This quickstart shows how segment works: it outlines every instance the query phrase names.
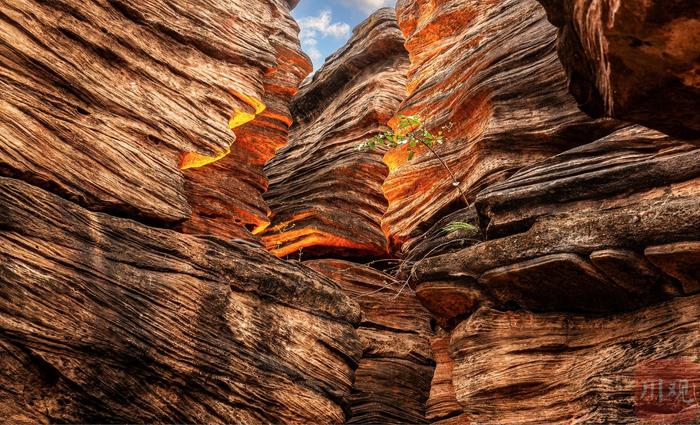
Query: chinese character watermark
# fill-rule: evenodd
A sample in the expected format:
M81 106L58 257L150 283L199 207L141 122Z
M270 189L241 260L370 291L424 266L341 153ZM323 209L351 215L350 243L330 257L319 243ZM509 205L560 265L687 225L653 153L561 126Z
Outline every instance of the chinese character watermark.
M688 424L697 423L699 416L700 379L700 366L691 360L679 358L651 361L640 364L635 368L635 411L638 418L643 419L645 423L666 424Z

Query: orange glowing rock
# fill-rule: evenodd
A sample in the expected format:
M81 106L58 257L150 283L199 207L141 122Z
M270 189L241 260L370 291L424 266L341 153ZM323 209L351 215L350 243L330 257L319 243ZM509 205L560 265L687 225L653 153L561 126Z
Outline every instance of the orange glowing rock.
M519 168L577 145L588 143L611 132L615 127L592 119L580 110L568 91L565 73L556 55L556 31L547 20L544 9L534 0L492 0L485 2L473 0L403 0L398 3L397 13L399 25L405 36L411 63L406 87L409 94L398 113L405 115L420 115L430 131L452 124L451 130L445 133L445 143L434 149L454 174L462 190L470 200L486 186L507 177ZM382 186L389 205L381 226L389 238L392 249L397 251L404 242L420 236L426 228L446 214L462 207L464 203L441 162L427 150L416 150L415 158L409 162L404 147L388 153L383 159L392 171Z
M229 154L231 150L229 146L229 148L222 152L216 155L212 156L208 156L200 154L195 152L191 152L185 153L182 157L180 164L180 169L184 170L192 168L198 168L210 164L219 160L223 158Z
M232 91L232 94L245 103L254 109L254 113L251 113L237 109L235 109L229 122L229 128L233 129L251 121L258 115L264 112L267 106L261 101L253 97Z
M231 93L240 100L252 108L255 112L250 112L235 108L229 121L228 125L229 129L234 129L254 120L257 116L265 111L266 105L261 101L253 97L242 94L231 90ZM195 152L189 152L184 154L181 159L180 168L182 170L201 167L215 162L227 156L231 151L231 144L227 149L212 156L205 155Z

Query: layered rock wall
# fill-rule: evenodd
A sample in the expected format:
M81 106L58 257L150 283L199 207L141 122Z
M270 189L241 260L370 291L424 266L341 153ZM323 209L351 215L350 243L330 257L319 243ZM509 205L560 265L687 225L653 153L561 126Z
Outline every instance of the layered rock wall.
M235 128L236 140L227 156L208 166L187 171L186 191L193 207L193 215L180 228L187 233L210 234L226 238L235 237L252 240L270 224L270 208L260 195L267 191L268 181L262 169L266 162L274 156L276 151L287 144L289 128L292 124L290 102L303 78L312 70L309 59L301 52L297 35L298 27L291 17L285 1L280 0L269 3L260 14L254 14L254 30L266 37L265 44L256 45L272 56L273 64L262 69L262 102L264 109L250 121ZM246 4L241 3L236 7L249 8ZM242 38L248 36L241 31Z
M639 383L633 376L651 362L651 376L658 378L668 368L685 380L698 380L692 371L699 354L691 328L700 318L691 306L700 288L700 215L700 186L697 147L642 127L628 126L602 139L524 168L508 179L479 193L474 206L484 233L466 247L455 239L433 254L425 249L445 239L444 233L428 233L426 239L413 247L425 258L412 268L417 295L442 327L455 330L440 343L447 346L449 357L435 353L442 381L434 381L429 406L436 405L435 415L454 424L476 421L518 423L563 422L588 423L633 423L640 407ZM696 420L692 403L666 406L656 419L669 423ZM651 403L646 414L659 409L659 401Z
M432 332L430 315L414 296L410 288L404 286L392 276L369 267L350 262L337 260L315 260L304 263L340 284L344 292L360 305L362 312L362 320L357 331L362 342L363 354L356 372L346 423L360 424L373 423L426 423L426 404L434 371L433 354L429 343Z
M611 0L539 0L547 10L550 21L559 28L558 46L559 56L567 71L572 92L584 110L596 116L608 115L663 131L676 137L693 140L700 138L700 118L697 112L700 108L700 8L695 0L663 1Z
M291 122L286 103L311 67L301 52L286 0L257 1L250 4L216 1L191 7L160 1L144 4L130 1L44 2L27 0L0 3L3 13L0 36L3 100L0 121L0 174L32 182L94 211L103 211L166 227L180 224L183 231L227 236L244 233L235 229L265 225L267 211L260 196L265 184L260 167L285 140L286 128ZM235 154L225 165L199 172L194 170L224 157L233 150ZM257 118L258 123L245 129L236 145L232 130Z
M593 141L611 131L615 123L593 120L579 110L573 97L568 93L566 75L555 52L556 31L548 22L543 8L536 1L400 0L397 6L399 24L405 36L411 62L407 87L409 95L399 111L406 115L419 114L429 128L437 129L451 123L452 127L445 134L446 142L435 149L454 174L471 203L477 193L489 185L505 178L523 166L575 146ZM395 248L420 234L446 213L465 206L441 162L427 150L421 151L413 161L407 161L406 151L395 150L384 157L392 172L382 186L390 205L383 221L383 227Z
M306 267L287 263L249 243L200 238L150 227L128 220L92 212L16 179L0 178L0 365L0 417L12 423L234 423L340 423L362 349L353 327L361 320L358 305L339 291L337 285Z
M387 240L379 225L387 205L380 187L387 174L387 167L382 161L382 152L359 152L356 148L359 143L385 127L404 99L408 58L393 9L380 9L356 28L347 44L334 54L293 99L291 108L295 117L289 143L264 167L270 178L270 190L264 197L270 203L272 224L262 235L268 249L275 254L296 259L324 257L304 263L337 282L345 293L360 304L363 319L358 330L363 349L349 401L347 423L426 423L426 407L434 364L429 341L432 331L430 316L417 300L409 287L391 275L359 263L365 259L387 256ZM390 263L375 260L372 264L386 265Z
M291 130L290 141L264 168L270 180L270 189L264 198L270 204L272 225L263 234L264 243L271 252L283 256L304 251L307 255L356 257L361 256L385 256L387 249L386 239L380 228L381 218L387 207L380 186L388 173L379 152L360 152L355 148L362 140L383 129L405 96L405 77L408 61L393 9L381 9L357 27L348 43L331 57L294 99L291 106L296 124Z
M700 173L697 140L693 138L695 90L692 80L679 78L696 68L695 31L671 32L693 26L694 15L678 1L669 7L598 2L545 2L551 19L563 28L558 42L563 68L554 55L556 30L546 22L544 9L534 2L427 2L399 1L399 20L411 57L407 98L400 111L424 116L433 129L454 122L438 152L456 174L472 205L462 205L442 164L427 151L410 163L401 150L384 156L392 171L384 185L389 204L383 227L405 260L399 276L409 279L419 299L439 326L432 342L436 367L425 414L434 423L635 423L640 420L695 423L698 419L697 398L661 402L641 395L643 379L667 379L666 394L672 381L697 385L699 355L694 329L700 317L693 307L700 288ZM587 118L569 94L567 84L586 112L595 113L584 102L603 92L609 101L596 116L611 115L650 125L672 135L618 121ZM622 49L624 31L633 37L636 29L650 36L649 43ZM449 230L448 224L458 221L476 224L476 229ZM589 50L570 50L574 34ZM587 80L575 72L587 67L594 78ZM605 49L598 51L591 42L600 40Z
M489 309L480 310L454 330L450 345L450 353L454 361L453 381L456 397L464 411L460 419L462 424L475 422L525 424L558 423L698 423L697 389L700 384L697 365L700 353L698 342L698 296L692 296L627 314L614 314L603 318L566 314L536 314L524 312L501 312ZM660 392L667 398L665 404L658 399L660 378L665 380ZM656 394L651 396L650 386L654 382Z
M300 49L288 0L177 2L0 0L0 219L0 416L12 422L321 423L692 423L700 420L696 388L700 385L698 335L700 283L700 168L696 116L696 10L684 2L504 0L399 0L397 12L383 8L358 27L351 38L295 96L296 87L311 67ZM358 142L396 122L396 113L421 115L431 130L452 123L437 152L454 173L471 204L464 206L440 160L425 150L408 162L405 151L356 152ZM642 385L663 378L676 397L664 404L645 395Z
M440 290L440 298L448 300L443 286L455 276L459 286L472 288L482 302L503 306L514 303L527 309L538 310L608 312L635 308L679 294L691 295L698 290L696 272L675 272L680 267L684 256L693 256L693 241L700 240L700 186L699 149L695 146L679 142L652 130L631 125L598 141L564 153L523 169L506 181L492 186L480 193L475 204L488 240L457 252L426 259L417 269L422 283L418 293L428 295L433 281ZM678 254L663 256L664 251Z
M250 231L266 226L268 211L260 195L266 186L261 167L286 140L287 127L292 123L287 105L302 77L311 70L308 60L300 51L289 2L280 0L244 2L70 1L0 1L0 175L0 417L12 423L343 423L362 347L355 330L362 316L358 306L330 280L303 265L284 262L257 245L239 240L252 238ZM181 232L220 236L195 237Z

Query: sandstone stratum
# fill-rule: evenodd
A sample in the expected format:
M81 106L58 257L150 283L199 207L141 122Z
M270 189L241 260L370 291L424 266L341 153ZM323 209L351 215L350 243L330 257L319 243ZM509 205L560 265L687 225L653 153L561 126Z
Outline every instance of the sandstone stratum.
M403 0L383 2L349 33L346 43L316 68L301 46L300 8L316 0L0 0L0 424L693 424L700 423L700 3L690 0Z

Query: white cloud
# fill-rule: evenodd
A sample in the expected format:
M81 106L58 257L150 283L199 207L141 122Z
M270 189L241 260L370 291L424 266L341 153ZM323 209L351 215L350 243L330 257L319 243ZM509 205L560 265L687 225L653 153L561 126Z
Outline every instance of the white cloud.
M349 35L351 28L347 23L339 22L332 22L332 15L330 10L327 9L320 12L318 16L309 16L299 19L299 23L301 31L300 34L302 41L306 39L314 39L318 36L327 37L341 38Z
M338 39L346 37L350 34L351 30L350 26L346 23L342 22L333 22L332 17L332 12L328 9L324 9L316 16L308 16L300 18L298 21L300 28L300 40L303 48L311 58L315 68L317 68L322 64L323 56L321 52L317 47L319 37L330 37Z
M359 7L362 11L367 13L371 13L382 7L395 7L396 0L341 0L344 4L350 7Z
M312 61L313 65L314 63L314 68L318 68L323 60L324 59L322 54L318 48L314 47L310 47L307 49L307 53Z

